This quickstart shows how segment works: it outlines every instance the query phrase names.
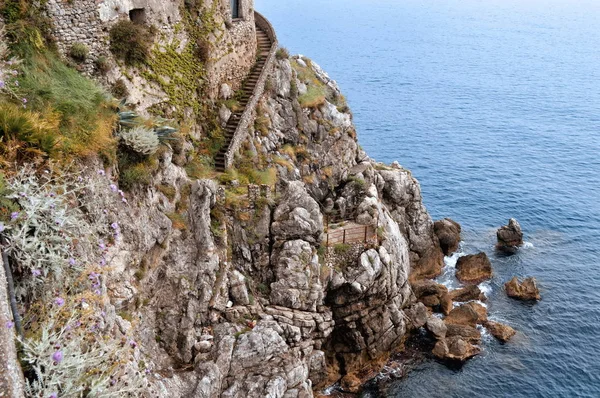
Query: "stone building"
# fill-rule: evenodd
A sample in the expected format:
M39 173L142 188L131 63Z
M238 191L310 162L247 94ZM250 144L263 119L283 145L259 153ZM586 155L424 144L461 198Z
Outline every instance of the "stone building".
M47 13L53 23L54 35L60 52L67 58L74 44L86 46L89 55L76 66L82 73L95 78L108 86L118 80L123 80L139 108L146 109L165 97L165 93L135 70L129 70L115 61L109 50L109 32L112 25L121 20L128 19L136 23L152 26L157 31L155 46L178 44L178 50L182 51L192 36L188 30L189 23L184 14L194 7L197 12L192 19L192 24L206 34L206 40L210 43L208 56L204 63L205 74L204 78L206 95L215 98L221 84L226 83L234 88L238 87L254 63L256 55L256 37L253 0L48 0L46 4ZM110 70L102 76L98 72L98 61L101 57L109 62L111 66Z

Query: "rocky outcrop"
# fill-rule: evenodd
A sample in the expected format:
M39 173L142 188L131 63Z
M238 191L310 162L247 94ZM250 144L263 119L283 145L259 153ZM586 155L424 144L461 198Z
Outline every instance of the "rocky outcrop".
M452 309L452 300L446 287L431 280L420 280L422 281L413 282L412 286L413 292L417 300L422 303L431 310L435 312L440 312L447 315Z
M464 361L480 353L480 348L466 341L459 336L455 336L444 339L437 342L432 352L437 358L447 360L460 361Z
M485 294L481 291L477 285L467 285L466 287L453 290L449 292L451 299L455 302L465 302L475 300L486 301Z
M492 277L492 270L491 263L485 253L482 252L475 255L467 255L459 258L456 265L456 276L459 281L466 283L477 284Z
M532 277L525 278L521 283L517 277L513 277L510 281L505 283L505 290L508 296L516 299L528 301L539 300L541 299L540 292L537 286L536 279Z
M511 218L506 226L503 226L497 230L497 249L508 252L514 252L517 248L523 244L523 233L519 224L515 218Z
M436 235L439 240L440 246L443 252L446 256L450 255L458 249L460 241L460 237L461 229L460 225L456 222L448 218L444 218L446 219L439 220L434 223L434 231Z
M502 342L506 342L510 340L517 332L511 327L498 322L489 321L485 323L486 329L496 338Z

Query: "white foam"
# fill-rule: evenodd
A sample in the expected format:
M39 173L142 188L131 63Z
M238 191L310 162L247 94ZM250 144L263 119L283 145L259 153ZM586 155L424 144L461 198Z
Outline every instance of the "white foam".
M534 248L534 247L533 243L529 242L523 242L523 245L520 247L527 249Z
M489 281L487 281L478 285L479 289L483 292L486 297L489 297L492 291L491 285Z

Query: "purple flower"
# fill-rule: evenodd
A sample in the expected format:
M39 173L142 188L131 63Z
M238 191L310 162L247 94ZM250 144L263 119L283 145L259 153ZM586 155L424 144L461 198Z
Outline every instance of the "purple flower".
M61 362L63 359L63 353L59 350L52 355L52 357L53 361L57 363Z
M98 169L98 174L104 176L106 175L104 174L106 174L104 170L100 169L99 171Z
M12 221L16 220L19 216L19 212L12 212L11 215L11 221Z
M106 262L105 258L102 258L100 261L100 265L103 266L107 265L106 264Z
M101 293L100 289L97 289L93 292L96 293L94 294L101 295Z
M5 228L4 224L0 222L0 232L2 232L6 229Z
M52 192L48 195L51 197L55 197L57 195L53 192Z
M101 240L99 242L99 247L101 250L105 250L106 248L106 247L105 243Z
M126 198L122 198L122 202L126 204L128 203Z
M59 297L57 297L54 301L55 304L60 307L60 306L64 305L65 301L63 298Z
M27 197L27 194L25 192L21 192L20 191L19 196L23 197Z
M115 230L116 230L120 227L119 226L117 222L115 222L111 224L111 227Z
M19 87L19 81L17 80L16 79L14 83L15 85L15 86Z
M35 277L41 276L41 270L37 269L33 269L32 271L32 275Z
M76 264L76 260L74 258L70 258L69 261L69 265L74 266Z
M51 398L58 398L58 394L55 392L53 393L48 397Z
M7 329L11 329L14 325L14 322L10 321L6 321L5 325Z
M92 272L91 274L90 272L89 279L92 280L97 279L99 275L98 273Z
M5 83L4 81L0 81L0 89L3 89L5 87Z
M134 340L130 340L130 345L133 349L134 348L138 345L137 344Z
M114 184L110 184L110 188L112 192L117 192L118 189L116 185Z
M122 190L118 190L119 195L122 197L124 197L124 192Z
M23 104L27 104L28 100L25 98L22 99Z

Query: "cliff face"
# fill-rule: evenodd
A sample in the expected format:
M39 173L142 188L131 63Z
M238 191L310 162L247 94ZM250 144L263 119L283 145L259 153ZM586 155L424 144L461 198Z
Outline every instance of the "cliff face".
M106 328L114 333L133 333L149 370L152 389L160 396L236 397L310 397L314 387L338 380L348 389L355 389L359 380L354 374L383 361L390 352L398 350L410 324L404 311L413 302L408 280L412 262L415 267L425 253L439 251L430 218L422 204L418 182L398 165L390 167L374 162L358 147L353 124L337 87L318 66L303 58L277 60L266 94L258 108L256 129L250 132L241 161L260 158L277 169L276 193L246 197L235 180L227 182L225 196L215 180L190 180L183 169L171 163L171 152L164 153L154 186L172 186L176 191L168 197L157 188L131 194L128 208L110 203L115 197L98 192L119 221L123 238L109 248L111 271L105 282L108 298ZM350 222L369 232L369 240L326 246L328 232L333 237L333 219ZM185 227L178 227L169 217L183 205L187 206ZM307 107L306 94L315 86L322 88L323 98ZM230 190L238 189L238 201L231 205Z
M102 242L102 272L90 274L103 307L94 331L117 338L133 338L134 369L147 369L146 395L165 397L311 397L315 389L337 381L347 390L356 390L365 374L373 374L392 351L398 350L412 323L408 316L415 301L408 283L409 274L424 276L441 265L442 254L430 218L422 204L419 183L398 164L387 166L371 160L358 145L352 118L337 84L310 59L280 55L274 66L263 97L256 109L256 118L236 162L236 170L206 179L191 179L183 166L193 150L191 142L162 152L150 185L118 196L116 186L100 190L92 183L85 192L110 221L118 222L118 236L105 248ZM117 165L106 171L97 159L83 166L81 173L89 180L117 181ZM260 168L273 177L265 186L246 186L241 174ZM90 251L84 258L98 256Z

